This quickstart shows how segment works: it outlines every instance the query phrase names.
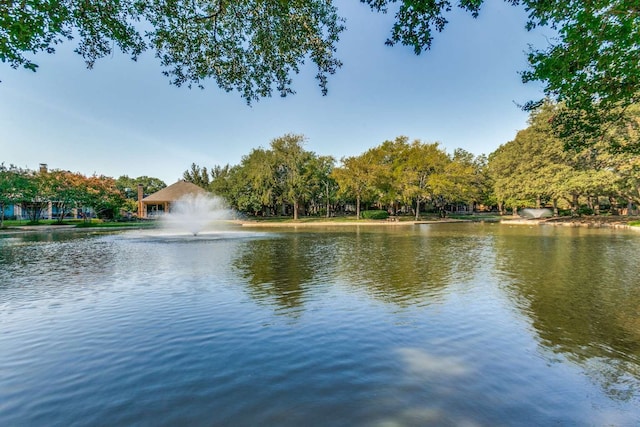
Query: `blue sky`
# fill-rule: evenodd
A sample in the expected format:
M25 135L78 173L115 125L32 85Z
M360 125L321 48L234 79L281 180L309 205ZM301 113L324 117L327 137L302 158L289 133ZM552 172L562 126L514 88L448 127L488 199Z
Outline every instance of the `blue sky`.
M324 98L316 84L312 65L293 78L297 95L265 99L249 107L237 93L226 93L209 81L204 90L170 86L152 52L146 52L136 63L119 53L98 61L93 70L87 70L80 56L72 52L74 45L68 42L53 55L36 55L40 69L34 73L0 64L0 162L35 169L39 163L88 175L95 173L116 177L121 175L157 177L170 184L178 180L193 162L208 167L218 164L237 164L252 148L267 147L272 139L287 133L305 134L307 150L337 158L356 155L400 134L427 142L440 142L449 153L459 147L476 154L488 154L526 127L527 116L515 104L542 97L541 84L522 84L518 72L526 69L527 45L544 46L550 31L524 31L525 10L494 1L485 3L478 19L455 9L444 32L436 35L432 49L417 57L409 47L383 45L393 22L393 15L376 14L355 0L336 2L348 26L338 46L338 56L345 64L329 81L329 94Z

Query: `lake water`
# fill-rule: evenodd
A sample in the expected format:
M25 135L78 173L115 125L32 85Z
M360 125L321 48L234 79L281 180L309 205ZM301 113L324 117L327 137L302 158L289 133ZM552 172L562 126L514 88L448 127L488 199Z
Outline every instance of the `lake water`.
M510 426L553 425L636 426L640 422L640 233L618 230L488 224L437 224L393 227L339 227L323 229L230 230L191 237L139 231L105 234L71 233L8 235L0 237L0 426L132 425L247 426Z

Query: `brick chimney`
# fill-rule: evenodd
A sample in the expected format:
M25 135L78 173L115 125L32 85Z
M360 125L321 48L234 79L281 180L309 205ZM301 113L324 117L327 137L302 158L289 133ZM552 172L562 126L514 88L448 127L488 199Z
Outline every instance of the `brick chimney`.
M143 185L142 184L138 184L138 189L137 193L138 193L137 199L138 203L138 218L142 218L143 216L143 204L142 200L144 197Z

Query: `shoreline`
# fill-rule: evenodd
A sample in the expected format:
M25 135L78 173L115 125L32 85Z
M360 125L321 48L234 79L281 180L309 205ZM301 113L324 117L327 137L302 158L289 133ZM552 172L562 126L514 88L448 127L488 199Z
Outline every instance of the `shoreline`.
M384 220L376 220L316 221L297 221L289 220L282 222L274 222L267 220L235 220L225 221L226 223L241 227L254 228L301 228L326 227L381 226L388 227L411 226L426 224L476 223L487 222L498 223L508 225L522 225L579 227L594 228L605 228L626 229L640 232L640 226L632 226L628 224L633 221L640 221L640 216L587 216L583 217L558 217L535 219L528 219L517 217L489 218L485 219L474 217L469 219L441 218L428 220L398 220L394 221ZM138 230L150 227L125 226L119 227L85 227L77 228L73 225L26 225L0 229L0 235L25 233L74 232L88 232Z
M316 227L349 226L402 226L426 224L436 224L493 222L508 225L543 225L573 227L630 229L640 231L640 226L632 226L628 223L635 221L640 221L640 216L594 216L572 217L558 217L534 219L528 219L517 217L506 216L501 218L484 219L476 217L465 219L444 218L440 219L412 221L362 220L354 220L337 222L329 221L306 221L295 222L291 220L286 222L273 222L257 220L238 220L233 222L244 227L266 228L289 227Z
M543 225L573 227L598 228L608 228L627 229L636 231L640 231L640 226L633 226L628 223L640 220L640 216L585 216L583 217L557 217L534 219L515 218L511 219L501 219L499 223L510 225Z
M274 222L255 220L237 220L232 222L243 227L269 228L282 227L305 227L358 226L403 226L425 224L452 223L463 222L472 222L471 220L453 219L444 218L439 220L402 221L374 220L360 220L338 221L304 221L294 222L293 220L285 222Z

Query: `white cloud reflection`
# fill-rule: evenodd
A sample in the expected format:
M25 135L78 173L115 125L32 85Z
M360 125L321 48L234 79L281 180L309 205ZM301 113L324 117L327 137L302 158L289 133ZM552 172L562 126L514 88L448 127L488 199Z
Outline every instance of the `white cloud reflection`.
M424 378L430 378L438 376L458 377L470 374L473 370L466 364L462 358L451 356L442 356L431 354L421 349L413 348L401 348L396 350L400 356L410 374Z

